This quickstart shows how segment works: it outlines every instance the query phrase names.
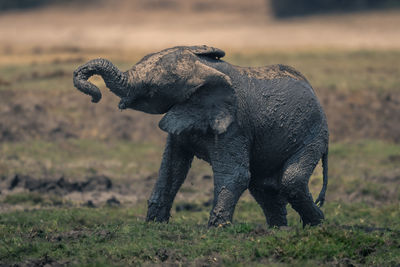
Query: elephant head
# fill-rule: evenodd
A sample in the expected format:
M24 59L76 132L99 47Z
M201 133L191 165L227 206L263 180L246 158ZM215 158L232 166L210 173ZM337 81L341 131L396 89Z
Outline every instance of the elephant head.
M233 108L232 102L234 101L232 85L229 76L214 68L206 62L217 61L225 55L224 51L215 48L204 46L195 46L191 47L174 47L155 53L147 55L128 71L122 72L109 61L105 59L95 59L79 67L74 73L74 86L84 93L92 96L92 102L98 102L101 98L101 93L99 89L87 80L93 75L98 74L103 78L107 87L114 93L121 98L119 105L120 109L130 108L152 114L162 114L167 113L160 122L160 128L168 132L177 134L189 130L198 130L205 132L211 129L218 134L224 132L233 120Z

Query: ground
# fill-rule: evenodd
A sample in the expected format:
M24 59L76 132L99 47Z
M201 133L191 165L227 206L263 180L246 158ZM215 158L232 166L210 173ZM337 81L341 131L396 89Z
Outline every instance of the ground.
M118 0L127 8L119 7L120 16L102 6L97 9L68 7L62 12L56 7L0 15L0 175L0 265L32 266L85 265L195 265L254 265L293 266L316 265L339 266L400 266L400 41L396 22L400 18L398 11L321 16L278 21L267 16L267 10L257 8L261 0L245 7L237 1L226 9L223 16L208 5L200 6L193 0L171 6L160 11L155 7L162 2L152 0L150 9L141 1L134 2L143 10L153 10L152 14L128 13L129 1ZM146 203L156 179L166 135L157 126L161 117L134 111L119 111L117 107L119 100L106 89L100 78L95 77L91 80L99 85L104 95L99 104L92 104L89 97L72 88L72 72L77 66L92 58L107 57L123 70L128 69L145 54L173 44L172 40L197 44L213 44L227 51L225 60L240 66L258 66L279 63L291 65L303 73L313 86L327 114L330 131L329 180L326 205L322 208L327 218L321 226L303 229L298 215L289 207L289 227L281 229L268 229L262 212L247 191L240 200L231 226L212 229L206 227L212 196L213 181L210 166L196 159L191 170L174 203L171 220L168 224L145 223ZM314 197L319 193L322 183L322 168L318 166L310 180L310 187ZM174 16L170 24L161 25L174 9L184 9L185 25ZM84 22L91 23L79 33L80 38L73 38L78 24ZM296 31L295 38L289 38L287 34ZM199 35L191 33L196 28L201 30ZM320 36L316 43L312 43L313 36ZM227 7L222 0L219 8ZM93 16L101 11L103 16Z

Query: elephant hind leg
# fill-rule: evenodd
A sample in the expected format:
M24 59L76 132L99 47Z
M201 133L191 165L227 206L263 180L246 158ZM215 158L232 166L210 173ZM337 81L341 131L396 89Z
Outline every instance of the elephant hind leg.
M249 190L251 194L262 208L268 224L271 227L277 226L278 227L283 226L287 226L287 218L286 220L287 212L286 207L287 201L282 194L276 190L272 189L259 188L253 185L250 185Z
M323 142L316 140L316 141L306 146L291 157L284 166L282 180L282 192L286 197L291 205L300 215L304 225L319 225L324 218L323 212L319 208L314 202L311 193L309 192L308 185L309 179L320 159L322 155L322 151L326 150Z

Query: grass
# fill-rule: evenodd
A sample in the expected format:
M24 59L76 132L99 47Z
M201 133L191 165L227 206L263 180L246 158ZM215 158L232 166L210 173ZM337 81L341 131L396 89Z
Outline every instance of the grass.
M325 209L327 220L321 227L303 229L293 216L289 216L291 228L282 230L274 229L267 230L264 226L259 226L260 211L254 202L241 202L237 211L238 221L230 227L213 229L205 228L207 211L175 213L169 224L147 223L143 222L144 206L94 209L80 208L35 210L27 212L14 212L0 215L0 260L5 263L22 262L31 260L52 261L71 264L118 265L167 262L188 264L192 263L205 264L222 263L227 265L253 263L282 263L290 265L338 264L343 263L394 266L400 263L399 206L392 205L379 209L363 206L356 207L342 203L329 203ZM397 225L397 229L373 229L369 226L373 222L380 226ZM362 225L353 219L357 217L366 219ZM340 204L340 215L334 214Z

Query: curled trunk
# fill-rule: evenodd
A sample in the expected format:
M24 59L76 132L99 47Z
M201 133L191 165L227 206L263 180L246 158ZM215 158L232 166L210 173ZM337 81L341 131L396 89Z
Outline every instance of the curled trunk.
M128 92L128 78L126 73L122 72L114 65L109 61L101 58L92 60L81 66L74 71L73 78L74 85L77 89L86 94L90 95L92 98L92 102L96 103L100 101L102 95L98 87L88 81L89 78L93 75L100 75L103 79L106 85L110 90L121 98L126 96Z

